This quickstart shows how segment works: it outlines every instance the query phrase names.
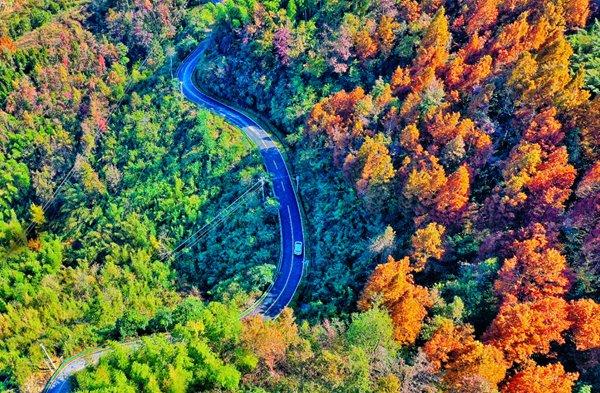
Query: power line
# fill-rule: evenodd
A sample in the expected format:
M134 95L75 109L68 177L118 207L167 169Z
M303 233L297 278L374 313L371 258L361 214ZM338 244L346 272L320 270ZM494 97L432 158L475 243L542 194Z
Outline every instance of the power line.
M42 209L43 213L47 213L47 210L56 199L61 190L74 173L77 166L77 155L75 161L75 162L53 193L48 201L43 204ZM114 105L107 115L107 119L110 119L120 106L127 94L135 79L131 76L126 85L122 95ZM147 55L143 60L138 67L138 70L143 69L147 64L153 53L150 47ZM26 237L30 232L34 226L33 222L28 225L26 232ZM94 140L102 135L97 131L94 136ZM85 10L86 6L80 7L80 13ZM187 26L182 33L188 30L191 26ZM165 40L159 39L159 43Z
M53 194L50 200L44 204L43 211L45 213L48 206L54 201L56 196L62 187L70 177L73 173L76 166L76 162L61 183L61 184ZM127 92L133 83L133 78L130 78L127 84L123 94L114 106L107 116L109 120L112 116L120 106L122 102L125 97ZM151 51L142 62L138 68L139 70L146 66L147 63L152 54ZM134 183L137 182L143 173L144 173L148 170L148 166L145 166L137 175ZM188 24L188 26L180 32L178 34L182 35L187 33L193 26L192 24ZM124 185L124 178L119 188L116 192L117 194L123 189ZM30 229L34 226L32 222L28 227L26 233L29 233ZM94 136L98 138L98 133Z
M71 169L63 179L48 201L43 205L42 209L45 214L48 208L54 201L61 190L66 184L66 183L74 173L77 166L77 162L75 162ZM118 110L120 105L125 97L131 86L134 82L134 78L130 78L123 94L109 113L107 117L110 119L114 113ZM137 182L142 175L150 168L146 166L140 171L138 171L137 175L134 175L135 179L133 183ZM190 22L182 31L176 34L181 35L187 34L194 26ZM138 70L143 69L146 65L152 54L150 52L147 57L142 62L138 68ZM33 221L27 228L26 234L28 234L34 226ZM117 191L117 193L123 189L124 185L124 179L123 179L120 186ZM263 179L259 180L264 183Z
M50 357L43 343L40 343L40 345L46 357L50 367L49 368L54 372L55 372L57 368L56 366Z
M219 211L219 213L212 218L204 225L177 245L172 251L164 255L160 260L164 260L172 256L176 257L181 254L182 250L190 247L197 243L212 227L217 225L236 210L238 206L234 208L233 207L242 201L248 194L264 184L264 180L262 178L254 183L232 202L227 206ZM191 243L187 243L197 236L200 236Z
M215 221L213 223L210 227L206 228L203 232L196 236L193 242L187 244L176 253L172 255L175 260L186 251L185 250L190 248L194 246L208 234L211 230L215 228L226 220L228 216L232 214L239 209L242 205L240 204L234 207L233 207L231 211L229 212L225 216L221 217Z

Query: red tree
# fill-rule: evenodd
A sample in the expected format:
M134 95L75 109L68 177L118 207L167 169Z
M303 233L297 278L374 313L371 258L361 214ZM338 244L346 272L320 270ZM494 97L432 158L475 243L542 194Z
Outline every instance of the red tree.
M528 302L540 300L552 296L563 296L569 288L566 259L558 250L550 247L544 228L541 224L534 224L532 237L522 241L515 241L510 249L515 255L505 260L495 285L496 292L507 302Z
M600 348L600 304L590 299L582 299L571 302L569 306L569 319L572 324L571 329L573 333L573 338L578 350L582 350L596 349Z
M408 257L398 261L389 256L387 263L378 265L368 281L358 305L364 311L380 300L388 310L394 323L394 333L396 340L402 344L413 344L420 331L424 319L427 314L427 310L431 305L431 300L427 289L414 284Z
M578 373L566 373L563 366L559 363L540 366L534 364L530 365L510 378L506 384L502 389L502 393L545 393L549 392L562 393L571 393L574 384L578 377Z
M474 339L474 331L471 325L455 326L451 320L444 320L427 343L423 347L425 353L436 369L444 371L444 382L451 386L457 391L465 391L469 378L476 376L482 377L493 388L497 388L497 384L504 379L507 366L502 354L497 348L482 343Z
M502 351L509 362L526 362L532 354L548 354L551 342L563 343L564 339L562 335L570 326L567 303L562 298L548 297L543 299L524 303L504 303L484 336L485 342L496 347Z
M346 154L350 146L353 141L368 134L364 127L367 125L364 110L372 106L371 97L366 95L364 91L360 86L351 92L340 91L324 99L313 107L312 111L308 120L308 126L311 133L326 132L334 151L334 157L337 161Z
M436 197L435 210L435 217L447 226L450 225L460 225L462 215L466 210L469 202L470 182L470 174L468 165L464 164L448 177L447 181L442 187Z

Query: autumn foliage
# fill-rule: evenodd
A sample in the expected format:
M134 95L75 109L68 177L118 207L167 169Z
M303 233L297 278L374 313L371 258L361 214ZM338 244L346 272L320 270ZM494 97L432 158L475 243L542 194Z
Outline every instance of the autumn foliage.
M427 309L432 305L427 289L415 284L413 278L408 258L396 261L390 256L385 264L378 265L365 288L359 304L359 309L368 309L374 304L380 301L388 310L395 324L394 335L397 341L403 344L409 344L414 343L421 329L422 323L427 313Z
M136 0L122 1L0 0L0 390L40 391L29 382L48 375L42 343L54 360L107 340L170 331L173 341L162 339L144 346L177 353L168 364L129 355L127 362L107 362L78 381L83 391L132 384L134 390L170 391L461 392L589 392L600 387L600 96L598 0L247 0L213 1ZM173 263L163 263L161 255L234 199L261 170L238 130L183 99L175 69L202 39L209 38L194 75L203 89L262 116L280 130L305 215L307 273L296 293L294 316L288 309L271 321L254 315L238 321L238 306L252 302L272 281L278 219L257 194L241 202L249 204L179 254ZM197 290L213 303L190 305ZM267 183L263 196L273 196Z
M569 306L569 319L572 324L572 331L574 341L578 350L584 350L600 348L600 304L590 299L582 299L571 302Z
M523 390L532 375L554 376L570 388L575 377L560 366L538 366L531 360L550 356L554 345L573 342L580 350L597 346L595 323L590 319L597 307L595 301L566 301L583 270L599 272L600 226L598 165L590 161L597 156L596 122L597 102L585 88L583 74L569 66L573 51L566 34L574 28L585 26L589 15L588 0L570 2L529 0L487 1L464 0L452 5L436 1L419 2L406 0L393 5L383 2L374 16L359 24L352 18L344 19L336 59L346 59L343 67L333 66L338 76L347 72L349 79L314 106L306 122L311 138L323 136L335 160L371 211L378 211L372 193L394 202L381 204L381 212L392 213L394 220L413 227L404 237L403 259L378 265L365 287L359 306L363 310L379 301L389 310L395 325L395 335L401 344L413 344L432 304L427 289L414 283L416 277L431 285L435 268L454 275L459 261L475 266L488 257L498 258L500 269L489 284L499 310L478 340L469 324L444 322L425 345L428 356L444 374L446 383L459 391L477 386L477 374L492 388ZM354 82L350 60L354 56L363 66L379 59L390 71L370 89ZM401 26L395 17L422 31L411 59L394 60L391 53L403 53ZM581 178L579 155L572 149L575 130L581 130L581 147L586 160L586 174ZM573 259L564 246L565 227L578 252ZM568 266L572 259L578 260L577 267ZM472 239L473 249L464 239Z
M498 383L504 379L507 367L502 354L496 347L484 344L474 338L473 328L469 325L457 326L450 320L444 320L423 348L426 354L436 368L445 370L444 377L444 382L451 386L457 391L461 391L467 389L468 380L473 377L482 377L493 389L497 388Z
M512 246L514 256L505 260L495 283L495 289L499 297L503 299L504 303L525 302L532 302L554 296L563 296L569 288L570 283L567 268L566 258L557 250L551 247L541 225L537 225L537 232L534 232L533 237L520 241L515 241Z
M368 109L370 102L370 97L366 95L363 89L359 87L351 92L340 91L331 97L319 103L313 108L308 125L310 130L314 133L325 132L331 141L331 145L333 149L335 158L338 158L347 151L358 138L367 135L366 124L363 117Z
M484 342L494 346L502 351L506 359L510 362L525 362L532 354L547 354L550 350L551 342L564 343L563 333L571 326L568 320L568 305L566 301L559 298L550 297L535 301L518 303L507 303L502 305L496 317L486 333Z
M597 162L586 172L578 185L575 193L577 198L569 213L568 225L576 231L577 235L576 240L580 250L581 256L576 266L587 268L586 271L597 273L600 272L600 162Z
M297 333L297 327L294 323L293 315L291 309L286 309L278 320L274 322L265 320L262 316L258 315L250 316L244 323L241 339L244 345L253 350L269 371L273 371L276 364L284 359L288 348L298 340Z
M374 138L366 137L363 144L355 155L351 153L347 156L344 164L344 168L349 171L358 166L359 174L356 184L357 189L362 195L370 189L378 185L382 185L389 182L394 177L394 169L389 152L382 134L377 134Z
M17 48L13 40L9 37L4 36L0 36L0 51L5 50L9 52L15 52Z
M460 223L460 218L466 211L468 207L470 191L470 174L468 164L463 164L453 173L448 177L446 183L441 188L436 197L435 206L435 212L443 221L446 225L450 225Z
M444 226L436 223L429 223L428 225L417 230L411 238L413 250L411 256L416 270L418 271L423 269L430 258L436 259L438 260L442 258L444 252L443 241L443 237L445 230Z
M502 393L543 393L547 392L568 393L572 392L572 388L577 378L577 373L566 373L562 365L559 363L557 364L550 364L546 366L531 365L509 378L506 384L502 389Z
M584 383L590 383L591 373L577 352L597 349L597 294L600 287L600 165L599 102L594 78L597 61L587 45L576 41L597 38L590 30L590 2L586 0L473 0L379 1L329 3L311 22L325 22L319 36L304 32L301 19L294 34L314 41L295 62L296 70L276 75L269 91L277 94L291 85L285 115L279 115L283 107L248 88L246 93L282 120L285 129L298 129L306 139L293 135L301 157L308 143L308 157L321 159L343 174L330 184L314 184L309 193L325 198L326 192L343 189L343 198L355 196L362 204L348 225L378 244L384 227L389 236L377 252L360 253L356 239L337 249L336 257L321 261L322 273L330 263L350 277L332 291L341 294L355 277L364 278L362 267L375 268L363 288L358 308L365 310L379 303L391 314L396 339L404 346L422 345L447 389L454 391L543 391L550 385L566 391L572 388L578 372ZM253 35L264 27L253 22L237 41L269 42L269 32L256 41ZM255 72L239 77L262 83ZM325 236L331 223L324 219L320 234ZM390 253L387 263L374 265ZM326 206L335 213L340 204Z

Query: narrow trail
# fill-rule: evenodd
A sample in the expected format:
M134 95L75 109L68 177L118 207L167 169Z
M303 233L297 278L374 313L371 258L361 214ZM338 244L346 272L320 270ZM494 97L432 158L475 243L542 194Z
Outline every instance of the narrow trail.
M214 112L241 129L260 151L266 170L273 178L273 192L279 203L279 210L281 253L275 280L262 297L242 315L260 314L267 318L276 318L293 299L303 275L304 265L304 255L294 255L294 243L298 241L304 243L304 232L298 199L285 161L280 151L269 134L256 122L246 115L227 105L201 92L194 83L194 71L210 41L205 40L184 60L176 73L181 84L182 92L187 99ZM83 352L64 361L45 386L43 393L65 393L73 390L69 379L72 375L91 365L97 364L101 357L110 352L110 349L103 348ZM139 340L126 344L132 347L139 345Z

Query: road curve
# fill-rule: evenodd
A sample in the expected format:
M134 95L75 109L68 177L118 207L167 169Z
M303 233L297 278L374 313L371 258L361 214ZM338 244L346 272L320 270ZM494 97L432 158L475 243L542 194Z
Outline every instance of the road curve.
M304 235L298 199L284 159L271 137L264 129L248 116L204 94L195 86L193 77L195 68L209 41L203 41L199 47L186 58L178 70L178 77L180 81L183 94L190 100L222 116L229 122L239 127L258 148L262 156L266 170L271 175L273 186L273 191L279 203L279 214L281 234L281 253L279 266L275 281L252 311L269 318L277 317L281 312L291 301L302 278L304 263L304 256L297 256L293 254L294 242L299 241L304 243Z
M177 72L181 85L181 90L187 99L222 116L229 122L240 128L257 147L261 153L266 170L271 175L274 195L279 201L279 212L281 243L281 254L275 281L261 298L246 314L260 314L268 318L275 318L289 304L294 296L303 275L304 255L298 256L293 254L294 242L299 241L304 243L304 234L298 199L283 156L268 133L250 117L204 94L195 86L193 77L196 66L207 46L209 41L205 40L182 63ZM44 393L65 393L71 391L70 376L92 364L97 364L100 358L111 351L107 349L99 349L86 355L78 355L64 362L44 388ZM136 342L129 344L135 346Z

